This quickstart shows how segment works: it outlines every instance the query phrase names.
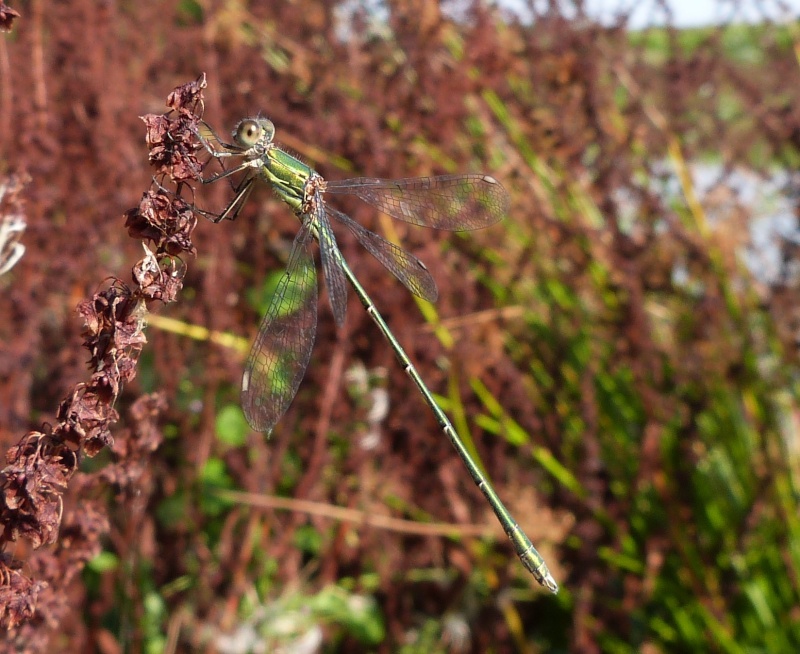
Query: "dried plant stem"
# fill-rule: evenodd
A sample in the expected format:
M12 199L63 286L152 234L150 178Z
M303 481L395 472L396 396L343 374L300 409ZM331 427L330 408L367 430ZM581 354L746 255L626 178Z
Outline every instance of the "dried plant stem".
M126 212L126 226L131 236L152 242L152 248L143 242L145 256L132 267L133 287L117 279L78 306L78 312L85 321L83 345L90 351L90 380L77 384L58 407L55 426L46 425L41 431L31 431L6 453L6 465L0 474L0 546L24 538L35 550L55 543L55 547L26 564L40 574L29 577L21 572L23 564L7 554L0 554L0 627L12 630L13 638L30 651L32 639L45 637L33 622L46 621L53 628L67 607L57 601L64 588L100 550L100 540L110 527L101 504L84 502L66 518L63 498L83 456L92 457L105 447L115 445L110 428L120 419L115 405L123 386L135 377L138 358L146 341L144 330L149 305L156 301L167 303L176 300L185 271L182 255L195 253L190 237L197 221L192 207L179 196L158 185L144 194L139 207ZM169 114L144 117L151 160L161 178L168 178L178 187L194 175L199 165L194 158L193 129L199 120L205 77L177 88L168 98ZM119 487L133 486L147 468L141 463L164 440L154 422L166 403L158 393L140 398L130 409L132 428L120 434L121 442L114 448L118 460L94 475L84 475L80 482L85 488L113 482Z

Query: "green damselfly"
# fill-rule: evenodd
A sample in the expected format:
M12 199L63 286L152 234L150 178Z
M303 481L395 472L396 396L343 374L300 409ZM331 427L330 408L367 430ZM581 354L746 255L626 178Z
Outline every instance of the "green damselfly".
M235 196L215 220L236 219L257 181L266 182L293 211L302 224L290 252L285 274L279 282L248 357L242 382L241 403L248 422L254 430L270 433L295 396L310 359L317 326L317 289L315 265L310 245L314 239L319 243L321 263L335 322L341 327L345 319L347 280L425 400L508 535L522 563L543 586L556 593L558 587L541 555L517 524L467 450L463 442L338 249L329 217L348 227L362 245L415 295L432 302L437 299L437 286L422 261L359 224L350 217L326 204L324 194L352 194L392 217L416 225L448 230L468 230L486 227L500 220L509 208L509 196L498 181L488 175L454 175L394 180L359 178L327 182L317 172L273 143L275 129L272 122L261 117L242 120L233 132L233 143L222 142L204 122L196 135L210 155L221 163L230 160L233 166L202 180L204 184L242 174L234 186Z

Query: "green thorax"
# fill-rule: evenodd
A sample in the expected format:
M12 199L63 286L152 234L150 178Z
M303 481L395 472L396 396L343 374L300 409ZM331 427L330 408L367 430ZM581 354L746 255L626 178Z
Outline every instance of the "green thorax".
M262 159L261 173L265 179L275 190L284 202L291 206L295 213L300 213L305 199L305 191L306 183L312 175L317 175L314 170L301 161L273 145L267 150Z

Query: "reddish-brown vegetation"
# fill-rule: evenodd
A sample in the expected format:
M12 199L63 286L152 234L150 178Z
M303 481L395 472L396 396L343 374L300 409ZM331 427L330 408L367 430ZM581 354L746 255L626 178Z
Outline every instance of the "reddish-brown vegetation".
M659 184L666 167L717 152L721 186L737 165L767 177L771 167L794 169L800 141L796 59L782 29L767 25L749 35L761 58L757 67L732 57L723 30L711 30L687 46L678 30L661 30L659 49L619 28L566 19L553 8L526 27L474 3L457 22L426 2L391 2L385 24L346 3L92 3L29 3L15 23L1 5L0 62L0 176L25 172L26 255L0 283L0 440L4 445L0 619L11 628L4 651L139 651L154 638L147 597L164 603L156 628L176 651L214 650L204 625L221 632L235 628L241 603L258 589L261 603L309 580L315 590L346 578L366 587L372 574L387 632L382 651L394 651L422 628L420 615L465 615L472 652L523 650L530 638L582 653L627 646L691 648L678 610L695 605L712 640L749 643L747 569L758 580L787 583L772 606L775 626L789 619L798 581L789 546L796 520L781 438L786 405L777 392L792 381L797 358L797 245L785 240L777 277L756 284L735 257L748 239L745 203L726 195L714 223L698 212L688 185L669 196ZM177 299L171 315L218 331L252 335L259 313L243 298L281 265L297 224L264 193L234 225L196 224L191 202L151 186L143 133L159 175L189 183L198 170L191 134L202 79L170 97L170 113L160 118L165 93L206 71L205 118L218 127L261 111L278 125L278 138L331 178L359 173L387 177L485 169L509 186L514 200L506 228L449 240L409 229L406 241L438 279L441 316L466 316L449 351L422 322L410 296L349 242L341 244L432 387L447 395L449 412L465 415L484 465L537 544L543 543L567 599L545 600L520 583L520 567L501 538L492 547L337 523L329 519L222 503L207 480L212 460L237 487L259 496L290 489L292 497L467 523L488 523L482 499L363 314L351 309L344 334L322 315L317 349L299 397L269 444L253 437L235 448L219 444L215 422L219 407L235 401L241 361L220 347L153 330L142 333L146 305ZM356 445L365 430L360 397L344 398L345 360L388 372L389 412L374 450ZM744 469L731 487L698 484L699 471L727 462L728 444ZM115 553L117 569L89 578L85 563L103 549ZM202 191L203 204L220 207L227 197L223 184ZM339 640L341 651L363 651L364 644L350 634ZM738 510L707 509L730 493ZM375 212L346 205L355 218L369 224ZM772 573L757 555L776 547ZM523 601L512 603L504 591L514 583ZM426 573L440 567L453 571L454 580ZM723 513L728 530L709 528Z

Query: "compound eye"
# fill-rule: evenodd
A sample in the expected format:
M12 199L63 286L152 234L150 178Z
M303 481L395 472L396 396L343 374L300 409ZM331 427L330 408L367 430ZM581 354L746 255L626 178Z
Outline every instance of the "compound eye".
M259 120L258 122L262 130L263 138L268 142L272 142L275 132L275 128L273 123L269 120L264 118Z
M234 133L234 140L239 145L248 148L253 146L260 140L264 133L263 127L255 120L251 119L247 119L240 122Z

